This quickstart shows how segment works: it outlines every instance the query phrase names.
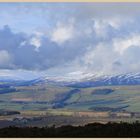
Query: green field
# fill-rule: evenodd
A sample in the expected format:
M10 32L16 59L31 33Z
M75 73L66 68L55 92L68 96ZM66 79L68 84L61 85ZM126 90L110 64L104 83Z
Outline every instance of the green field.
M0 94L0 109L6 109L23 111L26 110L40 110L56 109L54 110L61 109L72 110L77 111L75 110L82 111L90 111L97 110L95 111L106 109L109 111L112 109L116 109L123 110L131 112L140 112L140 86L112 86L108 87L86 88L82 88L78 89L66 87L62 87L50 85L43 85L41 86L31 86L27 87L25 86L21 87L17 87L15 88L19 91L17 92L13 92L2 94Z

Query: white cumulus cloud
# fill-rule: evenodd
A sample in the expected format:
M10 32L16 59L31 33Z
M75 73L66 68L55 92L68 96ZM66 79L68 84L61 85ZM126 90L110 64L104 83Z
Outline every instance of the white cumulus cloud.
M59 24L57 26L53 31L51 36L51 40L54 42L55 42L60 45L69 40L73 38L74 32L74 27L73 26L68 24L69 25Z
M39 51L39 49L41 46L41 39L37 37L33 37L32 39L31 37L30 44L35 46L35 51Z
M11 60L11 57L9 53L7 52L9 51L4 50L0 50L0 67L6 67L10 64Z
M121 55L125 52L124 51L128 49L128 48L134 46L132 47L139 46L140 48L140 34L132 34L132 35L122 38L114 39L114 45L113 43L115 50L115 51L119 52Z

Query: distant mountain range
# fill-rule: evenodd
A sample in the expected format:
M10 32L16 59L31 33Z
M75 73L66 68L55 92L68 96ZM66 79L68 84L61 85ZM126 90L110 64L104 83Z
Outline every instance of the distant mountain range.
M134 73L136 74L128 73L130 74L125 74L113 76L104 76L88 79L90 80L80 81L82 82L77 82L69 84L69 86L76 87L90 87L105 86L121 85L140 85L140 73Z
M109 75L110 76L99 76L93 75L86 77L83 78L79 80L80 79L76 80L65 80L66 78L63 80L64 79L55 78L57 77L50 79L52 78L43 77L33 80L32 79L32 83L36 84L40 84L47 83L56 85L65 86L80 88L93 87L101 86L105 86L122 85L140 85L140 73L129 73L125 74L121 74L113 76Z
M81 78L69 79L66 77L46 77L46 76L31 80L25 81L27 80L15 79L10 77L10 80L9 77L0 77L0 82L12 82L12 84L27 86L31 85L46 84L51 84L61 86L66 86L78 88L94 87L101 86L105 86L122 85L140 85L140 73L129 73L125 74L113 75L114 76L108 75L98 76L91 74L87 74Z

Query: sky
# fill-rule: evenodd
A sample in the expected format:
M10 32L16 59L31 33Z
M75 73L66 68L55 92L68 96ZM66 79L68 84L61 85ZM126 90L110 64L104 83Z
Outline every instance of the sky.
M12 75L16 74L25 78L32 78L43 75L54 76L62 76L67 75L73 77L89 73L97 75L105 75L120 74L132 72L140 72L140 63L139 59L140 53L140 3L26 3L20 2L22 3L0 3L0 76Z

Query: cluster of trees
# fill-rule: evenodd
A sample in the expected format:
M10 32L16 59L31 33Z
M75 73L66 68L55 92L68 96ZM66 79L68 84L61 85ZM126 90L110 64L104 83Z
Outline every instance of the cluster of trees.
M86 126L68 126L54 127L56 126L48 127L44 127L40 128L36 127L26 127L22 128L16 127L11 127L0 129L0 137L8 137L6 138L12 137L17 138L15 137L22 138L24 137L29 138L29 137L36 138L46 137L57 138L85 138L102 138L106 137L115 138L121 138L134 137L132 138L140 137L140 124L137 120L135 123L127 123L123 122L117 123L112 123L110 122L106 124L95 123L84 125Z
M12 88L8 87L10 88L1 88L0 90L0 94L10 93L13 92L17 92L16 88Z
M18 111L5 110L0 109L0 116L2 116L13 115L20 114L20 112Z

